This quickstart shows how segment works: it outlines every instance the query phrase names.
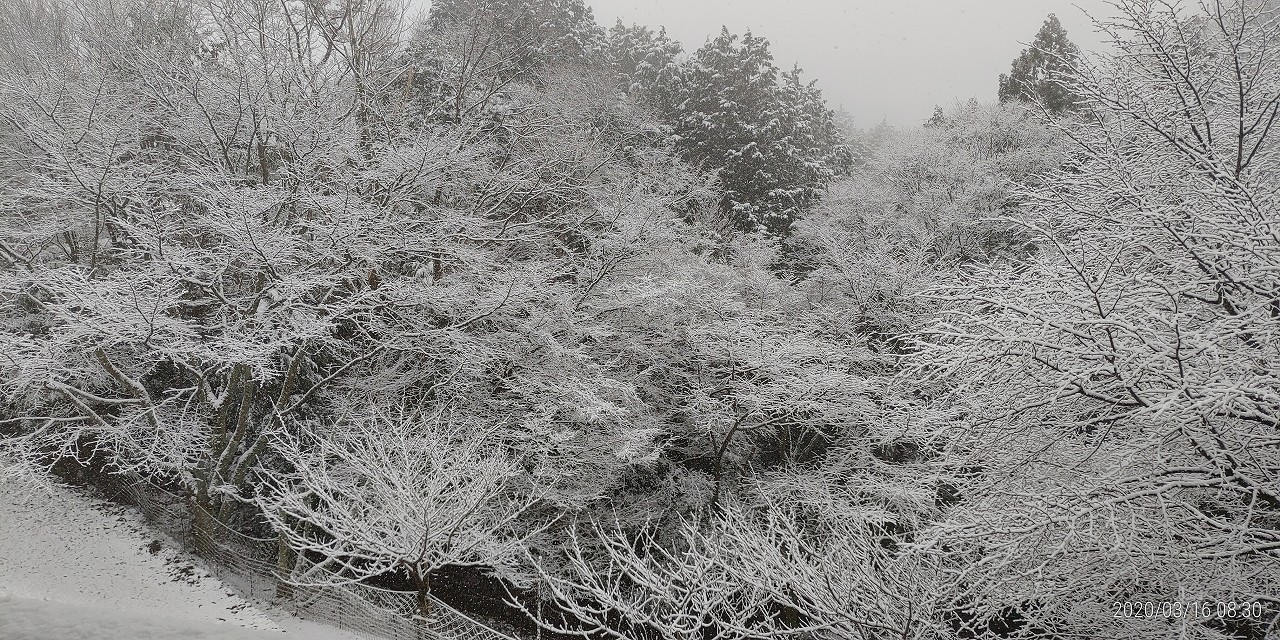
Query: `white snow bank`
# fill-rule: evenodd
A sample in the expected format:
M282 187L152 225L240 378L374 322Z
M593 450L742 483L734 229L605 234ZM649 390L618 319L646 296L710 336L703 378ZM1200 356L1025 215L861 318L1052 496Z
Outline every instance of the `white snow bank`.
M7 640L204 640L281 640L282 634L278 632L253 630L226 624L218 624L197 620L187 620L159 615L151 615L102 607L0 595L0 638Z
M300 637L309 640L355 640L360 635L299 619L277 610L259 609L227 589L195 559L177 549L173 541L148 529L138 511L87 496L84 491L49 483L41 485L3 480L0 474L0 640L35 638L67 639L126 638L277 638Z
M23 488L0 483L0 592L19 597L107 607L121 612L158 613L182 619L232 623L241 626L279 630L273 622L181 554L172 541L147 531L138 511L91 498L72 488L50 484L35 489Z

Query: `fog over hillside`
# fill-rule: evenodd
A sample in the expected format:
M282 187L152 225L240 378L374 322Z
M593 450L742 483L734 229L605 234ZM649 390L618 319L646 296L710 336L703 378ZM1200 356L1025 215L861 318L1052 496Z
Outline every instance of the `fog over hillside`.
M674 0L593 0L589 3L599 23L607 27L620 18L625 24L663 25L671 36L693 49L717 33L722 25L737 33L748 29L769 39L779 67L800 66L820 83L831 106L846 108L858 128L871 128L885 119L893 126L913 127L927 120L936 104L947 108L957 101L995 99L997 86L992 73L1007 70L1008 64L1030 41L1047 14L1056 13L1072 40L1084 51L1106 51L1109 38L1095 32L1090 16L1101 18L1114 12L1106 0L1059 2L1055 0L983 0L975 2L943 2L936 0L864 0L857 2L832 2L824 0L707 0L681 3Z

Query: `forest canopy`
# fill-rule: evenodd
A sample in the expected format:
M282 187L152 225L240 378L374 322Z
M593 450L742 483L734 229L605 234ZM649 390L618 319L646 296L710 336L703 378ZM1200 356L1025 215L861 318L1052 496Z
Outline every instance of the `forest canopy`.
M902 638L1269 638L1280 629L1280 153L1280 13L1271 2L1236 0L1182 9L1125 0L1095 26L1116 43L1108 55L1078 53L1051 22L1001 81L999 101L954 103L917 128L850 130L798 67L780 71L763 36L723 31L690 52L657 27L599 24L582 0L445 0L420 17L392 0L9 0L0 6L0 474L37 479L70 461L181 493L197 531L226 528L278 540L281 580L295 586L373 584L415 591L421 617L469 571L502 586L506 604L469 613L507 620L523 636L682 640ZM1120 603L1235 603L1171 615L1124 615Z

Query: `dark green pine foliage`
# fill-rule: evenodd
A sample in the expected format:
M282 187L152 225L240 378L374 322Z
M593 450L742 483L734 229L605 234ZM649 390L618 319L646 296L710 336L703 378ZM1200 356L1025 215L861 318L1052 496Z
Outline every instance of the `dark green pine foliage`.
M552 62L588 61L603 52L605 33L596 23L592 10L581 0L433 0L428 17L428 29L436 31L457 30L484 32L474 42L489 49L460 52L464 55L477 56L489 54L504 66L524 71L532 71Z
M660 27L656 32L647 27L636 25L626 26L620 19L610 31L606 45L606 56L620 83L630 95L640 98L664 111L672 107L681 72L679 57L684 52L680 43L668 37L664 28Z
M688 160L696 166L715 171L720 177L724 191L722 206L742 229L778 226L782 220L773 220L763 200L773 190L778 168L770 164L776 148L767 137L770 132L766 126L775 115L777 74L767 41L748 32L741 38L724 28L720 35L699 49L685 65L681 88L682 100L675 105L674 124L679 146Z
M539 71L558 64L597 64L605 61L605 32L596 22L591 9L581 0L434 0L425 23L415 35L408 51L409 80L417 108L427 117L457 122L482 110L514 82L532 80Z
M764 230L779 236L787 235L794 220L817 199L831 177L849 166L849 156L832 115L815 85L801 81L798 69L781 76L774 64L768 41L749 32L740 37L723 29L719 36L707 43L682 64L666 108L666 117L674 128L678 147L689 162L719 175L724 191L722 206L739 228L748 231Z
M940 105L935 105L933 113L929 120L926 121L923 126L927 128L939 128L944 126L948 123L944 111Z
M782 158L778 165L775 188L766 198L764 205L782 216L788 226L803 210L816 203L824 187L837 175L847 173L852 164L853 157L840 132L833 112L829 109L815 80L805 81L801 78L802 70L796 65L792 70L782 74L775 117L766 125L767 138L775 141L777 154Z
M1042 105L1051 113L1060 115L1073 109L1077 99L1067 83L1071 78L1072 70L1079 58L1079 50L1069 39L1057 16L1050 13L1034 40L1031 47L1023 50L1018 58L1013 61L1011 73L1000 75L998 97L1001 102L1020 100L1036 102Z

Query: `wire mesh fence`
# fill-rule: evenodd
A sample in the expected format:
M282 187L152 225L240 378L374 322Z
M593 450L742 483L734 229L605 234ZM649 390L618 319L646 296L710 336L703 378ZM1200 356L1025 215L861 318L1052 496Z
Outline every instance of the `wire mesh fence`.
M427 640L517 640L459 612L430 595L431 619L413 616L418 610L416 593L383 589L363 584L318 587L293 584L288 580L321 569L296 556L281 553L280 542L273 538L257 538L233 529L192 502L149 483L139 481L123 484L120 491L137 505L151 525L173 537L204 560L213 574L226 585L255 600L269 602L302 618L327 624L373 638ZM289 558L288 566L281 566L281 557ZM195 526L198 519L203 526Z

